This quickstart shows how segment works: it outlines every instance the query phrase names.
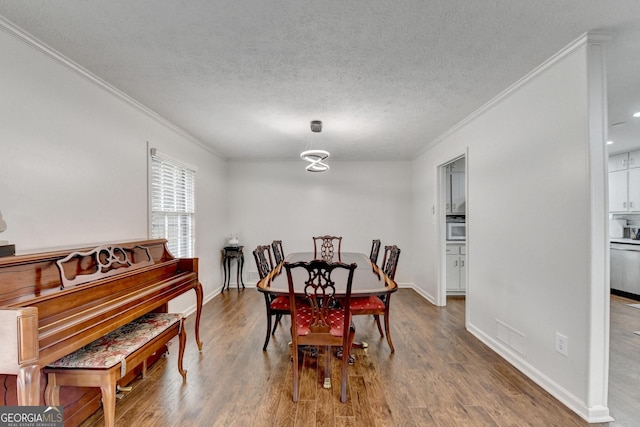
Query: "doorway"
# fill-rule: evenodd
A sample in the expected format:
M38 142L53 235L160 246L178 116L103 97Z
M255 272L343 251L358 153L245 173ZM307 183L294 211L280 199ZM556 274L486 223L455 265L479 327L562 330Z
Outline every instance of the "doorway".
M440 305L445 306L447 297L456 297L465 298L467 287L467 237L468 233L467 218L467 155L461 155L439 166L440 220L440 251L441 256L439 294Z

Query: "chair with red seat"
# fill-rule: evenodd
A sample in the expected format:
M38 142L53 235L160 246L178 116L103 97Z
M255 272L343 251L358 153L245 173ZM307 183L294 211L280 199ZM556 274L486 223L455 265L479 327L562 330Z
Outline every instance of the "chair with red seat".
M275 333L276 327L282 316L290 314L290 306L288 296L275 296L264 292L267 316L267 331L265 340L262 351L266 351L271 335ZM253 253L261 280L268 275L274 267L269 245L259 245L253 252ZM276 316L276 321L273 330L271 330L272 320L272 316Z
M351 299L350 307L353 316L360 315L373 315L376 321L381 337L384 337L384 335L380 321L380 315L384 315L385 329L388 344L391 350L391 354L395 352L390 333L389 313L390 309L390 302L391 294L387 294L383 296L374 296L355 298ZM395 245L391 246L385 246L385 249L382 266L382 270L390 279L394 280L398 261L401 250Z
M341 261L341 246L342 236L337 236L326 235L322 236L317 236L313 237L314 245L314 258L317 259L321 258L330 261L334 260L335 255L337 254L337 261Z
M325 389L330 387L331 346L351 348L353 341L355 330L351 324L351 316L349 305L354 271L357 266L354 262L350 265L339 262L329 262L320 258L309 262L284 263L287 274L292 321L293 397L294 402L298 402L299 354L299 346L322 346L326 347L325 358ZM347 402L347 371L349 363L349 352L345 350L342 354L341 389L341 402ZM346 282L338 285L339 289L346 289L337 296L335 278L339 269L347 272ZM341 280L345 277L340 273Z

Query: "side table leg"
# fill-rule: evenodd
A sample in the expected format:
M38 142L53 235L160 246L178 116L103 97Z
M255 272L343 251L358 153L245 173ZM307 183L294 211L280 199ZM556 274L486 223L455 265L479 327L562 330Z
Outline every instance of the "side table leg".
M243 281L243 272L244 260L244 256L242 253L240 256L240 279L242 286L243 289L245 289L245 285Z
M222 265L223 263L224 277L222 291L220 292L224 292L227 281L227 277L228 273L227 268L227 258L223 256Z
M226 277L225 283L227 290L229 289L230 285L231 265L231 258L226 258L226 268L228 273Z
M241 264L240 257L237 257L236 260L236 270L237 274L236 281L237 289L239 292L240 280L240 276Z

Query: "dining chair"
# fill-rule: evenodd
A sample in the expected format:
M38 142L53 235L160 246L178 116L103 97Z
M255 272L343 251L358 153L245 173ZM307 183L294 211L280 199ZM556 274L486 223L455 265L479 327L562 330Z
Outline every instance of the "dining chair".
M360 315L373 315L382 338L384 335L380 321L380 315L384 315L385 329L388 344L391 350L391 354L395 352L390 333L389 313L390 309L390 302L391 294L387 294L383 296L374 296L354 298L351 299L350 308L353 316ZM382 271L390 278L394 280L400 253L402 251L395 245L391 246L385 246L385 250L382 265Z
M349 308L354 270L358 267L356 263L348 264L337 262L330 262L320 259L316 259L309 262L283 263L287 274L292 321L293 397L294 402L298 402L299 362L299 346L322 346L326 348L325 354L324 387L330 389L331 346L351 348L356 330L351 323L351 313ZM349 357L349 351L342 351L341 380L341 402L345 403L347 399L347 388ZM331 275L338 270L345 270L348 274L346 281L344 294L336 295L336 284ZM298 295L294 281L294 271L300 269L306 270L305 279L303 283L298 274Z
M284 252L281 240L274 240L271 245L274 257L275 264L273 264L273 269L284 260ZM272 331L272 335L274 335L283 315L284 314L280 312L276 312L276 317ZM282 304L276 304L279 306ZM286 309L288 310L288 306Z
M284 253L283 249L282 242L281 240L274 240L271 245L272 247L275 263L274 267L279 264L284 260Z
M283 315L290 315L290 306L288 296L276 296L264 293L266 307L267 321L267 329L265 341L263 347L263 351L266 351L271 335L275 333L277 326ZM273 261L271 257L270 245L259 245L253 252L260 278L261 279L265 278L273 268ZM276 316L275 324L272 331L271 327L272 323L272 316Z
M313 237L314 245L314 258L318 260L320 254L320 258L331 261L334 257L336 251L338 256L338 261L340 261L341 253L341 246L342 236L335 236L325 235L323 236L317 236ZM337 245L337 251L335 250Z
M370 255L370 260L375 264L377 264L381 242L380 239L375 239L372 241L372 245Z

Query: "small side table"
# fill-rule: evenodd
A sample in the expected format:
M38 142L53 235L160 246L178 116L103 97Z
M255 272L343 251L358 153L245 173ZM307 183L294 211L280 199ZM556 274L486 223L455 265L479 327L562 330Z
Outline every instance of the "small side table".
M243 246L225 246L222 251L224 274L224 281L222 291L226 288L229 289L231 272L231 261L235 258L237 266L237 286L238 290L241 283L243 290L245 287L242 276L244 261Z

